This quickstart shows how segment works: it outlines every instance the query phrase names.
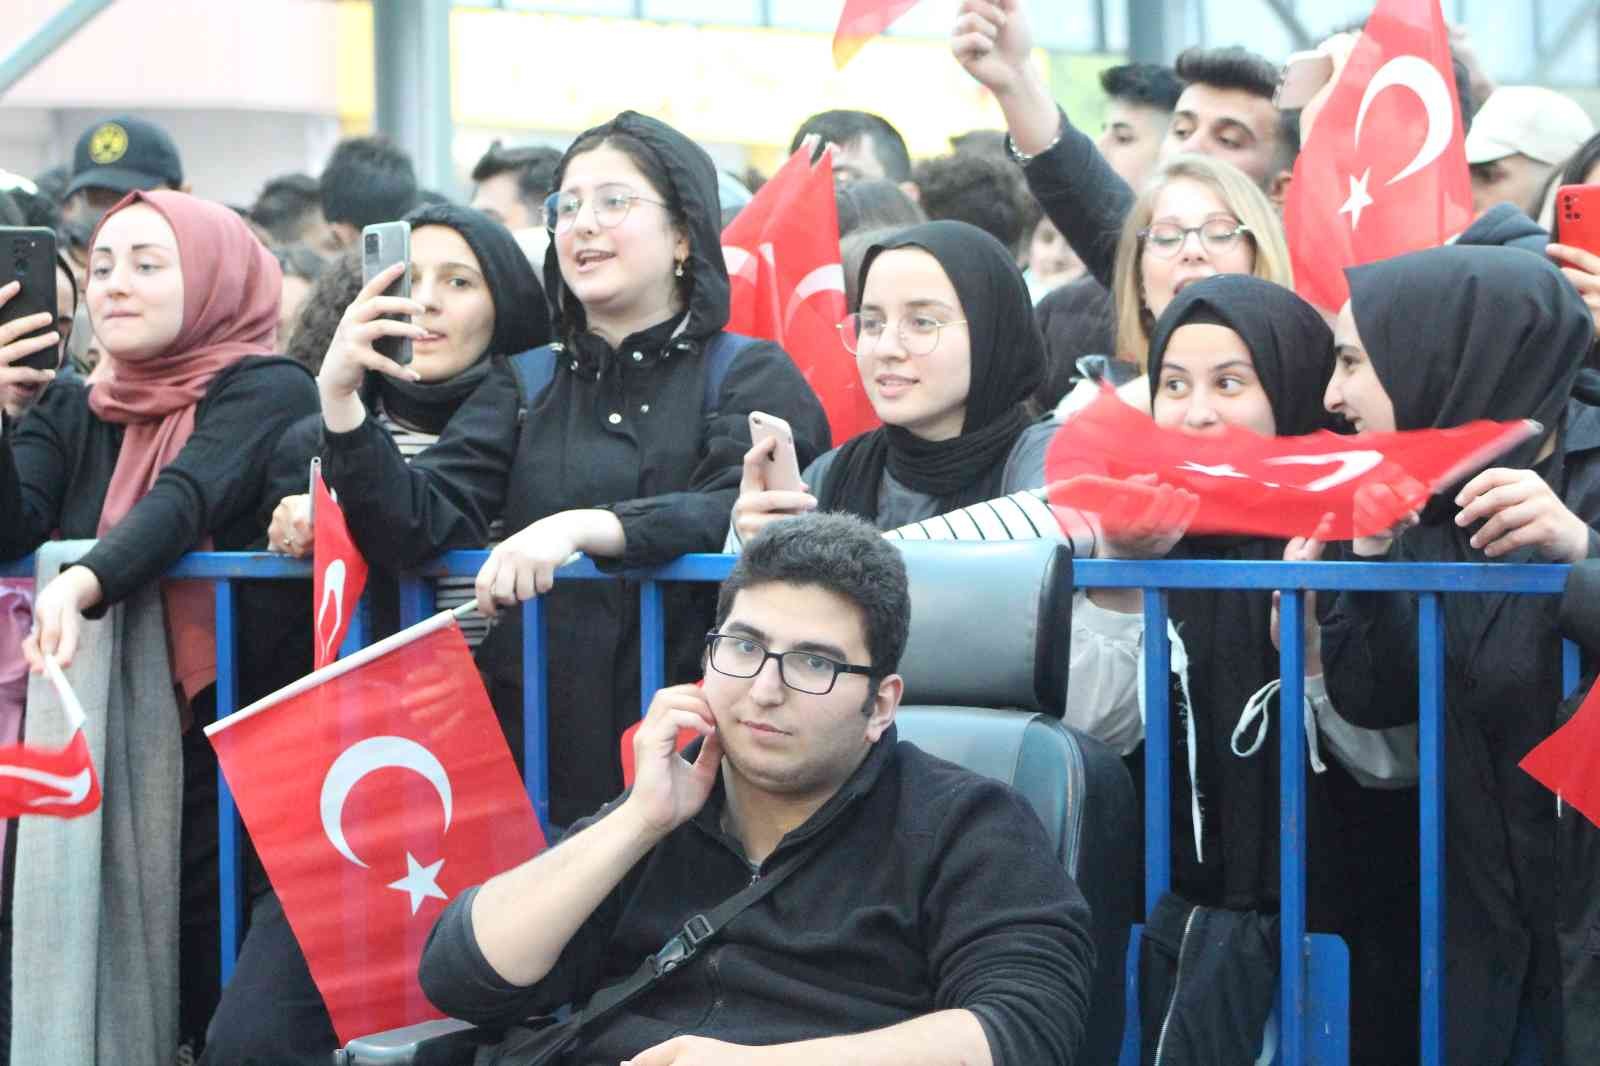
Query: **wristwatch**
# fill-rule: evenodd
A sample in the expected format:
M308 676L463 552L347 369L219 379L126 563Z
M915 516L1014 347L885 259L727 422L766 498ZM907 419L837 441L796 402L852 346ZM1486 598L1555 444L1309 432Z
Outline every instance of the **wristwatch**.
M1055 137L1042 149L1036 153L1029 154L1021 152L1017 147L1010 133L1006 134L1004 142L1006 150L1010 158L1020 166L1026 166L1039 156L1048 152L1060 143L1064 134L1066 123L1065 115L1058 110L1059 118L1057 131Z

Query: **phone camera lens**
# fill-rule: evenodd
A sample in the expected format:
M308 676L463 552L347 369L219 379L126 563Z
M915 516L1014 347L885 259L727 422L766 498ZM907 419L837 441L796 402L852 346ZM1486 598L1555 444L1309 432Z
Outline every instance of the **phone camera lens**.
M379 237L375 234L368 234L365 238L365 249L368 253L375 254L379 251L380 244Z

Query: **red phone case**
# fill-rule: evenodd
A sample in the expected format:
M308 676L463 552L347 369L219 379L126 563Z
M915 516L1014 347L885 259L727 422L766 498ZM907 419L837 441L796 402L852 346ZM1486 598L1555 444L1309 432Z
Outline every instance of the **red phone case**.
M1555 238L1560 243L1600 255L1600 185L1570 185L1560 187L1557 194L1555 217Z

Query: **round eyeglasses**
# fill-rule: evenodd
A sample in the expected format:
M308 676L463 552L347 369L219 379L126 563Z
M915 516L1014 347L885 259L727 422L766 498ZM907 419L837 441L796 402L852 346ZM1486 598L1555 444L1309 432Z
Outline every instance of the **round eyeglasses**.
M912 313L899 319L896 325L896 333L905 353L918 356L929 354L938 346L941 328L966 324L967 320L940 321L924 313ZM889 325L886 316L872 312L861 312L849 315L836 325L845 348L853 355L873 353Z
M814 652L796 651L773 653L751 638L712 631L707 634L708 658L711 667L724 675L740 678L751 678L758 675L770 658L778 661L780 678L787 687L806 694L824 695L831 691L839 674L847 673L873 676L872 667L842 663Z
M1233 219L1209 219L1199 226L1187 227L1168 222L1155 223L1138 234L1150 251L1159 258L1171 258L1177 255L1191 233L1197 235L1204 250L1212 255L1220 255L1234 248L1242 237L1249 236L1251 232L1248 226Z
M595 187L591 201L596 224L604 228L612 228L621 225L634 201L666 207L664 202L635 194L628 186L619 184L606 184ZM574 192L557 192L549 195L544 201L545 223L547 230L554 234L563 234L571 229L586 201Z

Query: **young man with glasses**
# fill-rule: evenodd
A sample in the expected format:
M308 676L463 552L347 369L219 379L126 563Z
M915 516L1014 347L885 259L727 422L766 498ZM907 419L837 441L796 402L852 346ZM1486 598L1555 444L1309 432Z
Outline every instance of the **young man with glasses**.
M1093 957L1083 899L1059 865L1028 803L1005 786L932 758L895 737L894 718L903 687L897 669L909 622L909 596L901 556L870 525L848 516L825 513L778 522L750 543L722 589L702 687L679 686L659 691L635 740L637 775L633 790L582 824L560 846L456 899L441 918L422 960L422 986L438 1007L479 1024L506 1024L566 1003L578 1004L627 975L690 919L794 861L793 873L660 983L585 1033L568 1060L573 1066L822 1063L1072 1064L1082 1037ZM683 756L674 750L680 728L703 738Z

